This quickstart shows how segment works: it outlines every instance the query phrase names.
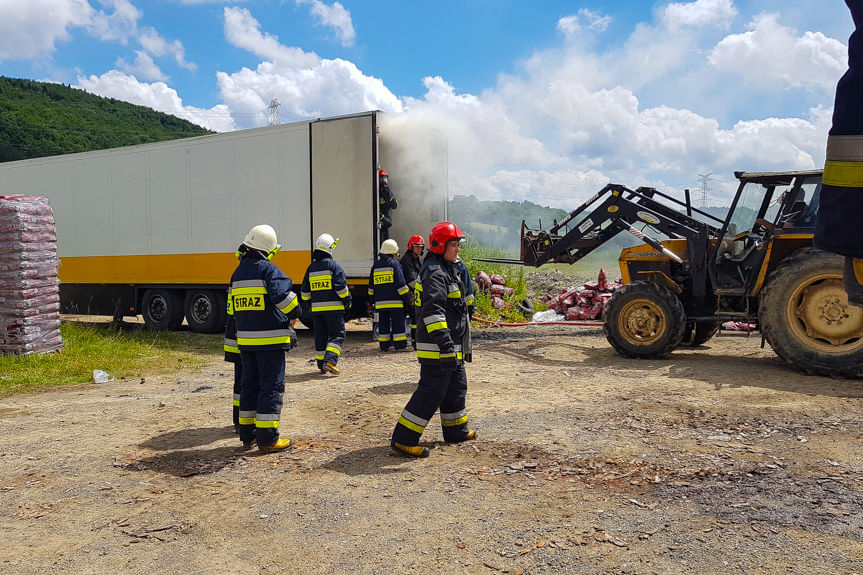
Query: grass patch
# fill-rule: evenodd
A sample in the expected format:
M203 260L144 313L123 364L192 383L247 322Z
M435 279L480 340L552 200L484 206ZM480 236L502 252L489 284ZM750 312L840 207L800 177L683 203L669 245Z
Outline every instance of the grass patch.
M460 250L460 257L465 263L472 278L481 270L486 272L490 275L498 274L505 278L506 286L515 289L513 296L503 298L508 305L502 309L493 309L490 295L481 291L475 294L475 315L487 319L508 322L524 322L525 318L521 310L517 307L519 303L528 298L528 291L525 279L525 266L474 261L478 258L499 258L512 256L500 250L478 246L463 245Z
M102 369L117 379L169 372L173 370L199 367L206 362L200 355L218 355L222 348L223 336L218 334L207 335L185 332L150 332L133 325L114 330L106 326L64 322L61 327L65 348L58 353L17 356L0 356L0 398L56 386L93 382L93 369Z

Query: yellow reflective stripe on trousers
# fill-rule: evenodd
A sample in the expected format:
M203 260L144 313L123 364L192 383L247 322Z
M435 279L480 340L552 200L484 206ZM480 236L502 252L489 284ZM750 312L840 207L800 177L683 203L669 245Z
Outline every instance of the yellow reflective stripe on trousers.
M427 359L441 359L441 357L449 357L453 357L453 355L458 359L463 359L463 352L458 352L454 354L450 354L446 354L442 356L439 351L431 351L421 350L417 349L417 357Z
M425 427L418 425L414 422L410 421L403 416L399 416L398 423L411 430L421 434L424 432Z
M446 427L449 426L456 426L464 424L468 421L468 417L465 413L465 415L457 419L447 420L449 419L444 419L443 414L441 417L441 425Z
M426 326L427 332L430 333L443 329L448 329L448 325L446 321L437 322L430 324Z
M256 419L255 424L256 428L279 428L279 420L269 421L262 421Z
M341 351L340 348L329 345L326 347L326 351L333 352L336 356L340 356Z
M231 353L239 354L240 352L239 348L235 345L230 345L226 344L223 346L224 352Z
M826 161L822 180L825 185L850 188L863 188L863 161L857 162Z

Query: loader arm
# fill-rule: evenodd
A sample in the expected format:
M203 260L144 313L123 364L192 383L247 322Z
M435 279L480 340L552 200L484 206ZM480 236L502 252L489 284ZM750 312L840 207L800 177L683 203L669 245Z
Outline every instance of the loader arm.
M679 262L681 258L667 251L657 239L634 227L638 223L645 224L669 238L686 239L690 260L700 268L704 262L708 239L718 237L719 228L686 214L696 211L704 217L722 223L718 219L651 188L640 188L633 190L617 184L609 184L547 231L530 229L522 221L521 242L521 260L524 264L538 267L548 262L565 263L577 262L602 245L621 231L628 231L641 240ZM657 195L666 201L686 208L687 213L676 210L671 206L658 200Z

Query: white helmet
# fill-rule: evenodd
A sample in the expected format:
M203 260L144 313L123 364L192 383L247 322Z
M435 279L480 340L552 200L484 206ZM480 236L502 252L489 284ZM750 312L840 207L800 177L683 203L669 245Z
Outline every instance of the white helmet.
M327 233L322 233L324 234L319 235L314 244L314 249L322 251L332 255L332 251L336 246L339 240L338 238L333 239L333 236Z
M396 255L399 250L397 243L394 239L386 239L382 244L380 250L380 254L391 255Z
M242 243L249 248L262 251L268 254L277 250L281 247L277 242L277 238L276 233L272 226L265 224L261 224L253 227L246 235Z

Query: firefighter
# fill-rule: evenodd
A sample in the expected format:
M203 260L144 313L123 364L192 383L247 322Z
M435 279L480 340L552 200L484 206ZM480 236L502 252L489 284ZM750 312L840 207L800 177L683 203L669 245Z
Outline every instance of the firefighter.
M425 246L424 240L421 235L415 234L409 238L407 246L407 251L400 261L406 282L411 291L410 296L411 303L406 308L406 326L409 322L411 344L414 350L416 349L416 323L413 302L415 298L413 292L422 262L422 257Z
M380 169L378 172L379 182L378 192L379 200L379 216L380 239L382 241L389 239L389 229L392 225L391 211L397 209L398 203L389 186L388 179L388 173L384 170Z
M341 372L337 366L346 333L345 328L345 318L352 305L352 297L347 286L345 273L342 268L332 257L332 253L339 240L328 233L323 233L316 239L312 256L312 262L307 269L301 287L301 297L304 302L309 302L313 321L313 328L315 343L315 358L321 374L330 373L337 375Z
M414 457L427 457L430 449L418 445L421 435L439 407L444 440L449 443L456 443L477 438L476 430L469 428L465 405L467 386L463 349L469 339L467 306L464 301L464 289L457 264L460 241L465 237L460 229L452 222L441 222L432 229L429 240L429 254L424 261L416 284L417 342L417 354L420 365L420 378L417 387L398 420L391 439L391 446L397 453Z
M381 351L389 351L391 344L396 351L408 351L407 336L405 330L405 309L410 303L410 291L405 281L401 265L397 259L398 253L398 246L395 240L387 239L382 243L378 257L370 272L368 292L369 298L378 316L378 342Z
M233 314L237 345L241 355L242 371L239 412L240 438L246 448L251 448L256 443L262 452L282 451L290 447L291 440L279 434L280 415L283 403L285 368L285 352L296 344L296 335L290 325L300 312L298 297L292 290L292 280L270 261L280 247L274 230L270 225L262 224L253 227L246 235L239 250L240 262L231 279L229 313Z
M828 136L822 189L816 223L814 243L815 247L845 256L844 285L851 303L863 306L863 236L856 218L863 212L863 103L863 28L863 0L846 0L855 25L855 30L849 39L848 52L848 70L837 83L831 129Z

